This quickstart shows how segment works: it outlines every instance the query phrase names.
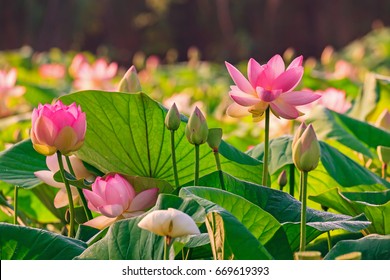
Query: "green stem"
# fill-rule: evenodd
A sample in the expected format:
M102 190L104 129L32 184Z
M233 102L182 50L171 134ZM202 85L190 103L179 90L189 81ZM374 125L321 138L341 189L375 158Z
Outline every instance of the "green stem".
M17 215L18 209L18 192L19 188L16 184L14 187L14 222L15 226L18 222L17 223L18 217L18 213Z
M169 253L171 245L172 239L170 236L165 236L164 239L164 260L170 260Z
M92 213L88 207L88 203L87 203L86 199L82 190L78 188L76 188L81 199L86 216L88 220L94 219L93 218ZM76 176L73 168L71 164L71 162L68 156L65 156L66 161L70 172L76 179Z
M327 237L328 249L328 253L332 248L332 241L330 231L327 231Z
M177 167L175 151L175 140L174 136L175 132L174 130L171 130L171 146L172 162L174 174L175 184L176 189L178 189L180 185L179 182Z
M221 187L222 190L226 190L224 182L223 174L221 166L219 154L218 149L217 149L213 151L216 163L217 171L218 169L219 176Z
M306 241L306 218L307 198L307 186L308 172L304 171L301 171L301 187L300 185L302 201L301 208L301 215L300 244L300 250L301 252L305 251Z
M382 178L386 180L387 165L387 163L382 163Z
M294 197L295 187L295 166L294 164L290 164L289 169L289 194L293 197Z
M199 180L199 145L196 145L195 143L195 171L194 186L198 186Z
M67 193L69 204L70 222L70 226L68 234L69 237L74 237L74 223L75 217L74 212L74 208L72 195L69 183L67 179L66 180L65 172L63 164L61 152L59 151L57 151L57 157L59 165L61 175L64 182Z
M269 145L269 130L270 114L270 110L269 106L268 106L265 112L265 130L264 149L263 168L262 186L268 186L269 188L268 181L268 165Z

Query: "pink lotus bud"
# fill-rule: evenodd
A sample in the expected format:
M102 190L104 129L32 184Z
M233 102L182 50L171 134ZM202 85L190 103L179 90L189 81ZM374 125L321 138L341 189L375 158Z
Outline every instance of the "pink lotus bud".
M285 186L286 186L287 182L287 177L286 170L283 170L280 174L277 181L281 189Z
M214 150L212 151L218 151L218 149L222 139L222 134L223 132L221 128L210 128L209 131L208 135L207 142L210 148Z
M308 171L314 170L317 166L319 162L320 156L320 147L314 130L312 125L310 124L301 134L301 130L298 130L297 134L302 136L295 136L292 145L292 154L294 163L297 168L301 171L310 172ZM300 126L303 127L303 125Z
M186 136L189 142L194 145L198 145L202 144L206 142L208 137L208 128L206 120L204 116L197 106L191 115L186 126L185 131Z
M41 104L33 110L32 117L31 139L35 150L44 155L51 155L59 151L64 155L68 155L70 153L78 150L83 144L86 131L86 116L84 112L82 112L80 107L73 103L69 106L65 105L59 100L53 105L48 104L42 105Z
M141 87L140 82L138 78L137 72L133 64L125 74L124 76L120 82L118 87L118 91L123 92L134 93L142 91Z
M157 235L163 236L167 236L173 238L185 236L190 235L196 235L200 233L199 229L194 221L190 216L183 212L173 208L169 208L168 210L157 210L150 213L143 218L137 225L141 228L150 231Z
M95 181L92 185L92 191L87 190L83 190L85 196L88 201L88 207L93 211L100 213L109 218L130 218L144 213L144 211L153 206L157 200L158 188L148 189L137 194L136 193L132 185L124 178L118 174L113 175L109 175L105 178L97 177Z

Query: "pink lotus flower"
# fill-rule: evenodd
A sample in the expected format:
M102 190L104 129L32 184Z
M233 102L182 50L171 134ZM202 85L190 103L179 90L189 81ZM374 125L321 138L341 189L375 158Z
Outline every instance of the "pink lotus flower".
M54 64L44 64L40 66L38 70L39 74L42 78L53 79L62 79L65 75L66 70L64 65L56 63L52 63Z
M229 73L236 85L231 87L230 96L236 104L231 105L228 109L227 113L233 117L239 117L251 113L255 121L260 121L264 112L269 106L275 116L287 119L297 119L302 113L297 110L296 106L307 104L316 100L320 97L319 95L307 90L301 91L293 91L300 81L303 75L302 56L298 57L292 61L290 65L285 70L285 65L280 55L275 55L266 64L262 65L252 58L248 61L248 79L245 78L239 70L227 62L226 65Z
M42 105L41 104L33 110L32 117L31 139L35 150L40 153L47 156L53 154L58 151L65 155L78 150L83 144L86 131L86 116L84 112L82 112L80 107L73 103L69 106L64 105L60 100L53 105L48 104Z
M157 200L158 188L153 188L145 190L137 194L131 184L120 175L116 174L114 175L109 175L105 178L97 177L95 181L92 185L92 191L87 190L83 190L85 196L88 201L88 207L93 211L103 214L105 216L100 216L89 221L84 224L101 229L111 224L119 219L134 217L143 214L145 210L153 206Z
M112 63L108 64L103 58L96 60L93 64L89 64L87 60L81 55L75 57L71 65L69 70L72 76L74 76L75 80L73 84L74 88L78 90L96 89L105 90L110 90L114 89L111 81L115 76L117 72L118 67L117 63Z
M324 91L316 91L319 95L320 93L321 97L318 101L318 104L320 104L329 109L339 113L344 113L348 111L351 107L352 106L350 102L346 99L346 95L345 91L340 90L333 88L329 88Z
M12 69L8 71L0 70L0 117L6 116L6 115L10 114L10 111L8 105L8 101L10 97L18 97L24 94L25 92L25 88L21 86L15 86L16 81L17 71L14 67Z
M46 164L49 170L43 170L34 172L35 176L42 180L46 184L60 189L56 195L54 199L54 205L57 209L65 206L69 203L65 186L65 184L58 182L53 179L54 174L59 171L59 167L57 157L55 154L50 156L46 157ZM80 159L73 155L69 157L73 169L75 173L75 177L78 179L85 179L89 181L93 181L94 177L85 167ZM71 190L72 196L74 202L78 201L79 195L76 187L70 186ZM70 172L64 156L62 156L64 167L67 172Z

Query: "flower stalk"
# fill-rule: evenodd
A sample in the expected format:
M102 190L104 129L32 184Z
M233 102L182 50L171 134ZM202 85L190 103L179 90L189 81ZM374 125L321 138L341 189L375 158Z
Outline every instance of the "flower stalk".
M307 199L307 186L308 172L306 171L301 171L301 175L300 190L302 202L301 207L301 214L300 243L300 250L301 252L305 251L306 247L306 219Z
M82 202L83 207L87 218L89 220L93 219L92 213L88 207L88 205L85 197L81 189L79 188L77 188L78 193ZM75 173L70 161L69 156L65 156L66 162L68 166L70 173L75 177L76 177Z
M69 228L68 237L74 237L74 227L75 217L73 200L69 183L67 179L66 179L64 166L62 160L62 155L60 151L57 151L57 157L61 175L66 188L66 190L69 202L69 211L70 217Z
M209 131L208 135L207 142L209 146L212 150L215 158L216 166L219 176L221 187L222 190L226 190L224 182L223 174L219 155L219 146L221 142L222 138L222 129L220 128L210 128Z
M18 194L19 186L15 185L14 188L14 222L15 226L17 224L18 214Z
M263 168L262 181L262 185L264 186L268 186L269 188L268 179L268 166L269 146L269 132L270 112L270 107L268 106L265 112L265 130L264 149Z
M177 167L176 157L175 148L175 131L173 130L171 130L171 148L172 162L174 174L175 185L176 189L178 189L180 185L179 182Z
M194 186L198 186L199 182L199 154L200 152L199 145L195 144L195 162L194 179Z

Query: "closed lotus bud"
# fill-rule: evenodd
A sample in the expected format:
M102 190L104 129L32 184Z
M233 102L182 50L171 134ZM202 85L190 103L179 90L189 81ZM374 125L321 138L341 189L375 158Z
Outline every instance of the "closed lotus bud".
M218 149L222 139L222 129L220 128L213 128L209 129L207 141L208 144L213 151L218 151Z
M120 82L118 87L118 91L123 92L134 93L138 92L142 90L141 87L138 77L137 72L134 65L128 69L128 70Z
M175 103L173 103L166 116L165 121L165 126L166 126L168 130L173 130L173 131L177 130L180 126L181 121L180 119L180 115L177 107Z
M278 183L281 189L285 186L286 186L287 182L287 177L286 172L284 169L280 174L278 178Z
M377 149L378 156L380 161L386 164L388 164L390 161L390 147L380 146L378 146Z
M292 143L292 147L294 150L294 144L298 142L298 140L302 135L304 131L305 131L307 127L304 121L303 123L302 121L301 125L300 125L295 133Z
M156 210L146 215L138 224L139 227L154 233L154 234L162 236L166 236L172 238L180 237L190 235L195 235L200 234L199 229L194 221L190 216L183 212L173 208L169 208L168 210Z
M86 131L86 115L76 103L72 103L70 106L64 105L61 101L57 101L54 105L47 104L39 106L33 110L32 117L31 139L35 150L40 153L47 156L55 153L58 151L65 155L78 150L83 145Z
M315 169L319 163L320 155L320 146L318 141L314 130L312 125L310 124L303 132L300 137L294 137L292 147L292 151L293 161L296 167L301 171L308 172Z
M186 126L185 133L187 138L190 143L196 145L200 145L206 142L208 137L208 128L206 120L202 113L197 106L191 115Z
M382 112L379 116L376 122L375 121L375 126L379 127L383 129L388 130L390 131L390 112L386 109L382 111Z

